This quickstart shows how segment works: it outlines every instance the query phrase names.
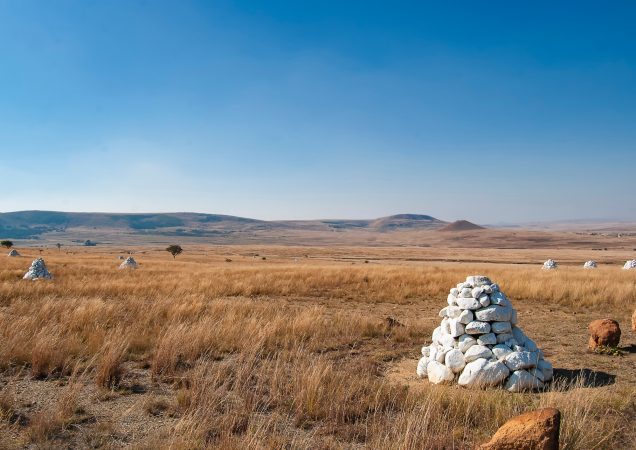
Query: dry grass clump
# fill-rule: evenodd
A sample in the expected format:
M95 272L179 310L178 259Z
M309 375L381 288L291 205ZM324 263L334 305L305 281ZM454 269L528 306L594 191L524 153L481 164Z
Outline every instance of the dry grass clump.
M68 426L83 419L84 410L80 404L79 397L81 386L78 382L72 381L62 390L60 396L54 404L42 410L37 412L30 418L26 431L29 438L32 442L43 444L52 440L62 438Z

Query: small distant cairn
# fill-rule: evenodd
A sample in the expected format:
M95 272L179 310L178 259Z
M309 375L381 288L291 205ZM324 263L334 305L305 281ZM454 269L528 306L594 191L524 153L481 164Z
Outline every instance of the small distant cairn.
M583 266L584 269L595 269L597 268L597 264L596 261L592 260L588 260L590 261L586 261Z
M626 261L623 267L624 270L627 270L636 269L636 259L634 260L630 260Z
M556 261L552 259L548 259L550 260L545 261L542 267L543 270L553 270L558 268L558 265Z
M21 256L19 252L15 249L13 249L8 253L8 257L17 257Z
M553 377L553 368L535 342L526 335L517 325L517 312L500 288L486 276L471 276L450 290L447 301L448 305L439 312L441 323L432 333L432 344L422 347L422 357L419 361L416 372L419 377L424 378L435 384L449 384L456 383L462 386L482 388L500 386L509 391L516 392L543 388Z
M120 255L118 257L119 260L124 260L125 259L124 256Z
M24 275L23 279L37 280L38 279L52 279L53 277L47 268L43 259L41 258L36 258L32 263L29 269L25 275Z
M119 269L136 269L138 268L138 264L132 256L128 257L124 260L119 267Z

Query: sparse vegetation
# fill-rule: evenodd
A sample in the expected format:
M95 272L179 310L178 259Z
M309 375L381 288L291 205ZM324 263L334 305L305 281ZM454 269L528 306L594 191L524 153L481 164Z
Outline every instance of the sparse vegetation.
M630 425L635 419L636 375L628 369L635 355L626 352L622 359L585 352L589 318L609 314L627 321L636 302L634 275L602 267L592 273L564 266L556 273L544 273L536 266L461 264L387 264L372 255L375 264L357 265L327 259L320 248L302 265L292 263L298 250L271 249L272 263L263 265L249 257L225 265L226 249L212 249L213 258L193 256L194 251L175 266L156 252L145 253L146 270L125 274L111 270L112 254L87 253L70 256L56 252L48 257L58 268L56 283L22 283L14 277L24 269L13 258L0 259L0 416L26 418L21 426L14 420L0 419L0 434L10 429L13 435L40 446L115 447L125 445L118 436L132 436L125 444L144 448L252 448L256 447L412 449L421 448L473 448L512 415L541 406L556 406L563 412L562 445L565 449L630 448L636 443L636 435ZM557 369L557 382L545 393L514 395L498 390L477 391L430 385L413 377L421 343L429 339L449 287L472 272L487 272L514 299L527 334L548 336L541 345ZM595 376L611 381L595 385ZM543 314L530 321L530 311Z
M182 247L179 245L171 245L165 249L174 257L172 258L177 258L175 257L183 252L183 251Z

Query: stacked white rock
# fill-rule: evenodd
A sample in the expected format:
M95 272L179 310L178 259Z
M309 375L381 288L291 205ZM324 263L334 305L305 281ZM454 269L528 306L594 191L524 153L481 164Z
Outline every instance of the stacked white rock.
M584 269L593 269L597 268L597 264L596 261L592 260L588 260L590 261L586 261L583 266Z
M636 269L636 260L629 260L627 261L626 261L623 267L624 270L627 270Z
M550 259L546 261L545 261L542 268L544 270L550 270L557 269L558 266L556 261Z
M8 257L17 257L21 256L17 250L13 249L8 253Z
M48 270L43 259L41 258L36 258L32 263L29 269L25 275L24 275L23 279L29 279L33 280L42 279L52 279L53 277Z
M120 263L119 269L137 269L138 265L136 261L135 261L133 257L127 257L124 262Z
M469 276L464 282L451 289L447 300L448 306L442 309L439 314L442 319L440 326L433 331L431 344L422 348L422 356L417 367L417 375L435 384L456 382L461 386L482 388L494 386L502 386L512 392L517 392L541 388L552 379L553 372L552 365L544 359L543 353L537 346L517 325L517 313L498 285L485 276Z

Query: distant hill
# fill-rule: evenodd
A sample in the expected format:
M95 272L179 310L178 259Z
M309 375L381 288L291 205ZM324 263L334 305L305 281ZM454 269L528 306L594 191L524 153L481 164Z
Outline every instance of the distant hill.
M440 227L440 231L466 231L481 230L485 229L485 228L468 221L464 220L459 220L448 224L441 228Z
M137 214L115 213L83 213L48 211L21 211L17 212L0 213L0 238L25 239L37 239L44 235L67 235L82 232L82 236L96 232L121 234L122 233L150 236L218 237L232 233L250 234L267 232L344 231L364 230L368 232L389 232L399 230L418 230L435 229L445 226L445 222L428 215L402 214L375 219L346 220L268 221L225 215L194 213L151 213Z

